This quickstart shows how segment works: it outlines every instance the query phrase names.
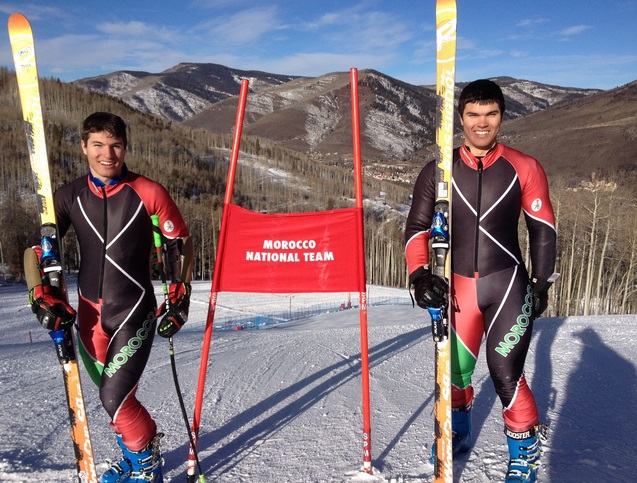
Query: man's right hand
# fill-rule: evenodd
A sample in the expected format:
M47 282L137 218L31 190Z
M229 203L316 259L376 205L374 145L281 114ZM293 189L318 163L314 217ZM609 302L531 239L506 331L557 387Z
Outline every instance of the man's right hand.
M531 283L533 292L533 308L534 318L538 318L548 307L549 301L548 295L548 291L552 285L552 282L544 281L539 281L534 278Z
M432 274L430 270L422 267L410 275L410 281L414 288L414 297L418 306L425 309L432 307L439 308L447 305L448 295L448 284L444 279Z
M53 331L58 330L72 326L76 318L76 311L64 300L55 295L55 290L52 286L36 285L29 292L29 301L32 309L41 325L47 329Z

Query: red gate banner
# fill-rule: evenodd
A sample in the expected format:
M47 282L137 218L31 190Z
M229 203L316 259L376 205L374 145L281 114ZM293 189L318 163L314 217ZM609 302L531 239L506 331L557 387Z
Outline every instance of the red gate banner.
M360 280L359 262L363 256L362 229L362 213L360 208L349 208L317 212L278 214L263 214L250 211L233 204L223 206L228 212L225 249L221 266L220 291L239 292L291 293L365 291L365 280Z

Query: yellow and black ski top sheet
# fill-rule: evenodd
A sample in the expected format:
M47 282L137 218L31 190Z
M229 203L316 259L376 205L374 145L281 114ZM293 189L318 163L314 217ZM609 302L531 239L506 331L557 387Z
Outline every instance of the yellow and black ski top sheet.
M27 140L28 150L37 198L38 215L40 219L43 251L47 254L47 265L43 267L34 250L26 250L25 255L25 271L29 271L27 278L31 284L39 283L41 276L40 270L44 270L46 277L66 295L62 266L62 258L59 250L52 190L45 137L34 42L31 26L25 16L17 13L10 16L8 23L8 29L14 60ZM79 483L98 483L85 408L73 332L72 328L51 333L62 368Z

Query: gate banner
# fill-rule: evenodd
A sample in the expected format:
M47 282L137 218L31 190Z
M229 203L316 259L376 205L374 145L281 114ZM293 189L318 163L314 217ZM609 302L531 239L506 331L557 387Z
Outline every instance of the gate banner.
M365 280L359 280L359 262L363 256L362 237L362 211L359 207L306 213L268 214L257 213L229 203L224 209L229 210L226 226L225 251L221 263L220 291L236 292L293 293L365 291Z

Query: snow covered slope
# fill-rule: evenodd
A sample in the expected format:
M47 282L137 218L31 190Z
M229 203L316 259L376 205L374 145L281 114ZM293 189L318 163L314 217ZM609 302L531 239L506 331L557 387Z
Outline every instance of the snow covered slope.
M200 460L209 481L257 483L284 482L432 482L432 466L425 462L432 439L433 355L428 315L420 309L401 304L369 307L369 335L373 476L358 472L362 462L362 430L359 319L357 309L329 313L263 330L214 331L200 433ZM539 482L633 482L637 463L634 439L637 429L636 362L637 316L552 318L537 320L526 369L543 419L552 426L540 471ZM0 482L75 482L69 431L63 401L61 375L50 340L27 307L25 286L0 286L2 332L0 343L0 432ZM455 481L484 483L503 480L507 457L499 405L482 356L474 377L476 395L474 417L475 447L454 463ZM139 392L166 436L163 441L166 481L185 481L185 465L188 449L187 436L172 382L167 342L158 337ZM195 283L190 327L174 337L178 369L189 416L192 412L202 335L210 284ZM87 408L100 473L105 469L104 459L117 457L115 441L96 391L85 374ZM221 293L218 304L229 310L264 312L296 303L293 297L278 296L255 303L245 296ZM406 292L370 286L370 293L406 297ZM313 294L316 300L343 300L343 293L332 296Z

